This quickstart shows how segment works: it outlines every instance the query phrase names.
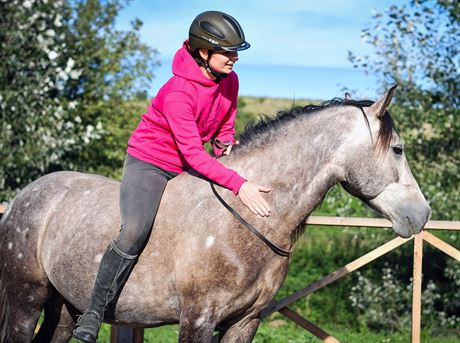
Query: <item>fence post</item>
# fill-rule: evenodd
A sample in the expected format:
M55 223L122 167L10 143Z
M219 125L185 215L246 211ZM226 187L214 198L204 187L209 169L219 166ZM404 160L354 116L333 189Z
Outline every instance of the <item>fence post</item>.
M144 328L133 328L125 326L112 326L111 329L110 343L142 343L144 340Z
M414 236L414 253L413 276L413 290L412 313L412 343L420 343L421 316L421 303L422 281L422 272L423 250L423 240L422 233Z

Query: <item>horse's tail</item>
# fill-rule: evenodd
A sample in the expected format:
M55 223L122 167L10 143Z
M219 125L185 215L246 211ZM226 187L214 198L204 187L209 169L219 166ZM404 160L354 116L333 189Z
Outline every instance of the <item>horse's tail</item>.
M9 307L7 295L6 290L5 283L3 279L5 273L2 273L2 269L0 269L0 343L4 343L9 341L8 338L8 327L9 311Z

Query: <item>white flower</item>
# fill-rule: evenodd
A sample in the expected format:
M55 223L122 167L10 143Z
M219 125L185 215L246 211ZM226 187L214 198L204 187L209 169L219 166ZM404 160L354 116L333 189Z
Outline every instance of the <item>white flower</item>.
M57 160L58 160L58 155L54 152L53 152L50 157L50 161L53 162Z
M40 34L38 34L37 37L37 39L41 47L42 47L46 44L43 44L45 41L42 35Z
M82 73L82 70L72 70L70 73L70 77L73 79L78 79Z
M57 8L61 6L63 6L64 2L61 0L56 1L54 3L54 7Z
M39 13L35 12L33 15L28 17L28 21L29 25L33 24L40 16Z
M49 29L46 31L46 35L50 37L55 37L55 31L51 29Z
M50 51L48 54L49 59L52 60L53 60L58 57L58 54L54 51Z
M54 21L54 25L57 27L61 27L62 25L62 21L61 23L62 16L58 14L55 19Z
M58 73L58 77L63 80L66 81L68 79L69 73L68 75L65 71L61 71Z
M75 61L71 58L69 58L66 64L66 69L65 67L66 72L70 72L74 66L75 65Z
M33 3L32 1L28 0L27 0L23 2L23 6L26 8L31 8Z

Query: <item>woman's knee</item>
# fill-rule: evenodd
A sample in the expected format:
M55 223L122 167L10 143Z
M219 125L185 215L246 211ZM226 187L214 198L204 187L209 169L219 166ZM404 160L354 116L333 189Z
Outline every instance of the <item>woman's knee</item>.
M114 242L119 249L125 253L133 255L137 255L142 249L145 245L147 241L150 234L152 225L152 221L149 223L139 223L136 225L132 225L123 226L118 236Z

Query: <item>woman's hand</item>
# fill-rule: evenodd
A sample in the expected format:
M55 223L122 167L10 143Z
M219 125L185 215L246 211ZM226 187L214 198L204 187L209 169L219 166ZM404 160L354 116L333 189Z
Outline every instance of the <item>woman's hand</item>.
M232 148L233 145L231 144L223 151L223 155L228 155L226 156L230 155ZM238 139L234 144L239 144L239 143Z
M265 200L260 193L261 192L267 193L271 191L271 188L267 187L260 186L246 181L242 185L239 190L238 194L242 203L246 206L255 214L257 214L263 217L265 216L269 216L270 208L268 204Z
M232 148L233 145L229 145L223 152L223 155L228 155L226 156L230 155Z

